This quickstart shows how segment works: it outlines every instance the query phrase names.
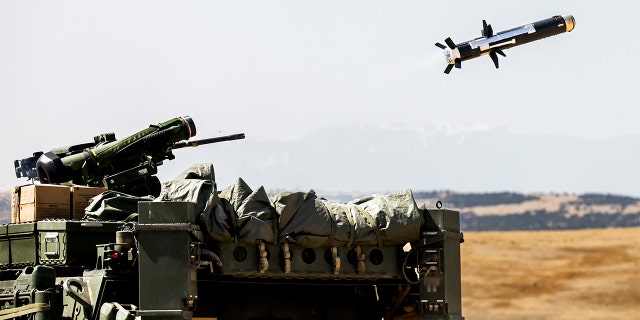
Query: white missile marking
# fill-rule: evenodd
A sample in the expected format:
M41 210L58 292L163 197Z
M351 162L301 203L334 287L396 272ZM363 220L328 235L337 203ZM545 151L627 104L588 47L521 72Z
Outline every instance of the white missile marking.
M528 34L535 33L536 31L533 24L529 24L517 29L498 34L495 35L489 38L482 38L468 42L472 49L480 47L482 51L489 49L491 44L503 40L520 35L524 34Z
M503 42L504 43L501 43L491 46L491 48L494 48L510 44L515 44L517 40L513 39L512 40Z

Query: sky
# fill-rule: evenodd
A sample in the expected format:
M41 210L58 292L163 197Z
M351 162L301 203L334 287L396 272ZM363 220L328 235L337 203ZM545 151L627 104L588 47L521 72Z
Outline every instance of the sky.
M3 145L0 160L0 187L7 188L27 181L16 179L12 166L13 160L28 157L35 151L88 142L97 134L114 131L118 139L176 116L189 115L195 120L199 138L245 132L247 142L304 140L312 134L338 126L372 126L382 128L432 128L451 134L483 131L500 128L522 135L541 135L597 142L619 138L628 141L623 150L637 150L640 113L636 103L638 61L632 54L640 51L635 25L640 4L626 1L460 1L456 2L400 1L23 1L0 1L0 138ZM497 32L565 13L573 14L577 22L574 31L507 50L497 71L488 57L465 61L461 69L445 76L442 52L433 44L451 36L456 43L478 38L485 18ZM606 178L607 189L598 191L640 196L640 166L631 166L626 174ZM208 153L197 153L192 162L218 162L235 154L224 154L224 147L211 146ZM575 185L567 190L560 174L549 173L548 191L580 193L590 191ZM469 191L531 191L525 186L510 185L485 187L477 180ZM255 182L279 188L295 187L291 182L266 173ZM439 182L433 186L411 185L415 189L447 189L460 187ZM263 162L263 158L241 159L248 167ZM351 185L359 189L380 189L385 180L378 185ZM236 166L228 176L243 176L242 166ZM173 176L182 169L168 166L166 176ZM593 170L601 171L617 164L613 161ZM403 177L390 175L388 179L395 179L401 185ZM455 173L456 168L440 168Z

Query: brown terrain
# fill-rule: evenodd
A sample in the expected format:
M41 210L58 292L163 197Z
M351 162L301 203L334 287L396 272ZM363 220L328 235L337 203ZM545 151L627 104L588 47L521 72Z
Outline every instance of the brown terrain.
M462 293L463 315L469 320L497 319L640 319L640 228L623 228L619 229L592 229L572 231L486 232L464 232L465 241L461 246L462 272Z

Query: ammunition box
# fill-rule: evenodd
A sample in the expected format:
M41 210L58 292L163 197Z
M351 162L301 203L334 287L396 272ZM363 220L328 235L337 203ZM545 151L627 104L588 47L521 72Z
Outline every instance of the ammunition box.
M75 220L79 220L83 218L85 214L85 209L87 206L90 199L106 191L106 188L96 187L74 186L71 189L71 219Z
M12 218L12 223L23 222L37 221L45 219L70 219L70 190L68 186L48 185L40 185L29 185L20 187L19 206L19 222Z
M37 263L37 249L38 245L37 240L37 223L33 222L28 223L12 224L7 226L7 236L4 242L8 243L10 255L10 259L8 267L17 268L34 265Z
M40 264L53 265L86 266L95 266L97 258L96 244L106 244L115 242L115 235L118 228L124 224L121 222L101 222L60 220L62 221L40 221L37 223L39 247L38 256Z
M0 225L0 269L8 268L10 264L10 244L9 244L7 231L8 227L5 223L4 225Z
M97 259L96 245L101 244L115 243L115 233L123 222L101 222L57 220L4 225L0 226L0 254L0 269L17 268L39 264L77 266L94 266Z
M197 283L197 266L192 262L198 257L194 253L200 241L196 239L201 232L199 226L194 224L197 216L196 204L192 202L138 202L139 217L137 226L139 253L138 261L140 270L148 270L139 274L139 307L141 311L156 312L160 310L182 310L194 302L193 298L198 296ZM182 319L182 317L157 316L153 317L159 319ZM145 314L141 318L148 318Z
M141 224L156 224L161 223L165 224L180 223L185 223L196 224L197 218L199 213L196 209L195 203L189 202L162 202L140 201L138 204L138 210L139 214L138 221Z

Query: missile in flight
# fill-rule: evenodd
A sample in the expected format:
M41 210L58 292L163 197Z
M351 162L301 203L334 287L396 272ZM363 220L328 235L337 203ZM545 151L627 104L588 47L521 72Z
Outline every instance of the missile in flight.
M564 14L539 21L494 34L492 26L483 20L482 36L473 40L457 44L455 44L449 36L445 41L446 46L440 43L434 44L443 50L448 64L443 73L449 74L454 66L459 69L462 67L460 62L488 54L493 61L496 68L499 68L498 54L506 58L503 50L566 32L572 31L575 26L575 20L573 16L569 14Z

